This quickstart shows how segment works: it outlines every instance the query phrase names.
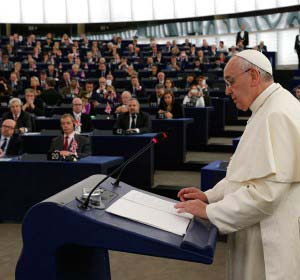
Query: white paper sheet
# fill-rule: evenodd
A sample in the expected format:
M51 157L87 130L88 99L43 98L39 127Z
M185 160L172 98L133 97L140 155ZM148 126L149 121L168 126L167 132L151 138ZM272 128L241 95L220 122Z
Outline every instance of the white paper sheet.
M130 219L153 227L157 228L179 235L183 236L185 233L191 218L194 217L190 214L179 214L174 207L174 203L140 192L132 190L118 200L105 210L107 212Z

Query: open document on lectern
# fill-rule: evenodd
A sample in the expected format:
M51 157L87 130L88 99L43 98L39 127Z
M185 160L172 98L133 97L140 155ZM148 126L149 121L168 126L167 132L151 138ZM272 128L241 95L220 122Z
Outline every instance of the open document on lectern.
M157 228L179 235L183 236L185 234L190 221L194 217L190 214L186 213L178 213L174 206L175 201L173 202L167 201L138 191L132 190L118 200L105 210L107 212L130 219L153 227Z

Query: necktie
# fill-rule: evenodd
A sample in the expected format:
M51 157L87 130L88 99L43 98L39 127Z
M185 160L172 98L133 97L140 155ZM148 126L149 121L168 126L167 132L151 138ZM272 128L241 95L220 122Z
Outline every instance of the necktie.
M4 151L7 144L7 138L4 138L4 140L0 148L1 148L2 151Z
M64 150L68 150L68 136L66 136L64 142Z
M14 120L17 121L18 120L18 116L16 115L14 115Z
M132 129L136 128L136 115L134 114L133 113L132 118L131 127Z

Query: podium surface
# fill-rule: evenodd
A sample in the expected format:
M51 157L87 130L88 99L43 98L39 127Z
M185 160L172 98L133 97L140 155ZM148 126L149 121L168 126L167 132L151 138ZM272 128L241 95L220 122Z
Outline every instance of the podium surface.
M161 230L108 213L103 210L93 209L85 211L78 208L79 202L74 198L81 195L82 188L95 186L102 179L104 175L93 175L67 189L32 207L25 216L22 229L23 241L23 249L16 268L16 279L45 279L110 279L108 250L112 250L161 257L211 264L213 260L217 233L217 228L208 222L197 219L192 220L184 237ZM115 198L105 206L107 207L134 188L121 182L119 187L114 187L111 183L115 179L109 178L101 187L116 194Z

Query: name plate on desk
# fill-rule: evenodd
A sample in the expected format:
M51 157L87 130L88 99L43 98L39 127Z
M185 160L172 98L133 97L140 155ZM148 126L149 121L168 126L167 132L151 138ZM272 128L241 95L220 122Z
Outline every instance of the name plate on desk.
M179 214L174 207L176 201L172 202L161 199L154 196L143 193L138 191L132 190L118 200L109 207L106 211L107 212L126 218L163 230L182 236L186 233L187 228L193 216L191 214L185 213Z

